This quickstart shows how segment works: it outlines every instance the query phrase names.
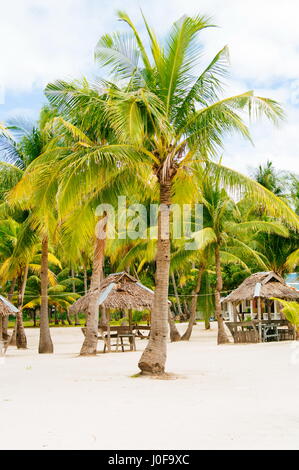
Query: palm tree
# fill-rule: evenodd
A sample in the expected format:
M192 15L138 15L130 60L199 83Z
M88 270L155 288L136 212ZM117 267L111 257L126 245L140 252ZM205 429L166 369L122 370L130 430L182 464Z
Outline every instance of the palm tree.
M79 294L74 293L69 290L68 286L69 282L67 278L66 282L58 284L57 283L53 284L48 289L48 305L61 312L67 312L68 308L79 298ZM41 282L38 276L33 275L28 278L26 289L24 295L24 303L23 310L29 309L34 310L39 309L41 305L41 290L40 286Z
M259 165L253 174L254 179L260 184L265 187L276 195L280 197L284 195L285 189L285 175L284 175L276 170L272 162L268 160L265 165Z
M261 233L256 237L255 242L256 249L260 251L263 254L264 260L267 270L276 272L282 276L295 270L299 264L298 233L290 231L288 238L283 237L278 234L269 234Z
M47 293L48 283L48 256L49 236L56 233L57 221L57 214L53 203L57 189L56 174L53 167L43 168L43 180L46 184L42 187L38 187L34 186L34 179L31 170L38 158L46 149L51 148L52 142L56 142L53 135L48 127L48 122L53 120L56 111L46 107L41 112L38 127L33 133L33 143L25 135L22 145L25 149L32 146L34 149L34 158L30 158L29 152L25 153L28 157L28 166L25 171L22 178L14 188L10 192L7 199L10 205L25 210L30 211L28 218L31 229L35 231L39 236L41 241L41 293L40 330L39 353L53 353L53 345L50 334L48 314L48 297Z
M23 180L23 188L25 178L30 178L33 191L42 195L46 193L53 195L55 191L58 208L61 219L62 238L60 242L68 248L68 254L74 262L80 255L81 251L88 251L89 240L94 239L93 267L90 285L90 292L97 288L103 277L103 271L104 255L106 240L100 237L96 236L95 232L106 228L107 217L95 217L95 211L98 205L103 202L116 205L118 194L139 193L148 186L148 173L144 177L142 170L137 178L132 172L130 160L124 161L125 152L121 151L122 165L119 165L119 157L117 144L106 145L108 137L113 142L113 136L107 125L102 130L96 129L88 122L81 122L80 113L73 112L71 117L76 123L79 119L83 130L61 117L54 119L52 129L59 138L59 146L52 146L33 162L27 170ZM96 354L98 331L98 308L91 297L87 318L86 335L81 350L80 355L92 355ZM89 89L92 99L95 100L95 93ZM101 103L102 97L97 94L97 102ZM56 166L54 171L49 166L50 162ZM63 105L64 101L60 100L59 107ZM81 225L77 224L80 217Z
M228 193L223 183L221 165L214 169L214 164L207 163L205 166L198 166L197 172L198 184L198 200L202 203L204 211L204 228L194 235L198 240L199 248L202 250L208 247L212 248L214 253L216 276L215 303L216 318L218 323L218 344L229 342L224 326L221 309L221 292L223 288L223 280L222 276L221 263L239 263L243 268L248 270L246 259L253 261L259 266L267 270L264 256L250 246L250 240L259 233L273 233L283 237L288 237L289 233L287 229L281 224L273 221L268 221L256 219L247 220L240 216L240 212L237 204ZM247 181L244 185L243 191L247 189L251 181ZM269 203L264 208L271 210ZM256 190L258 194L259 186L256 186Z
M14 120L10 120L7 127L7 131L2 134L0 138L0 155L3 160L1 163L1 190L4 200L2 204L2 210L12 216L24 220L28 217L27 207L23 207L20 214L20 208L15 206L7 208L6 196L13 187L20 181L23 174L26 169L41 153L44 145L43 123L50 112L48 108L44 108L41 112L40 117L39 126L35 126L32 122L19 118ZM19 291L18 304L20 311L17 317L16 333L17 343L20 347L26 347L26 338L22 320L22 305L27 279L28 271L28 267L25 262L20 268L21 270L18 275L18 287ZM17 260L22 257L21 252L27 248L24 244L27 239L32 241L32 229L26 220L22 237L22 243L19 248L20 255L17 256Z
M150 340L139 362L141 373L160 374L165 370L168 305L167 301L169 280L170 252L169 230L167 230L169 219L169 211L176 180L184 178L188 181L194 160L205 159L214 154L221 145L224 134L235 130L248 139L249 132L238 112L247 110L253 115L264 115L276 123L282 116L281 108L275 101L255 96L252 91L228 98L220 99L221 79L227 71L227 47L223 48L199 76L194 80L194 69L199 56L199 46L196 41L198 33L211 25L208 18L199 16L182 18L174 24L163 46L158 41L154 33L144 19L151 50L150 57L135 26L126 13L120 12L118 17L131 28L132 35L123 34L105 35L99 40L96 50L96 59L103 65L109 67L115 82L101 82L106 94L100 105L100 109L118 138L118 145L102 147L102 155L107 153L120 161L150 165L158 181L161 206L158 219L158 237L156 261L156 287ZM59 101L62 94L67 97L68 105L75 107L80 103L87 111L91 100L86 95L60 81L47 87L46 94L52 102ZM120 88L117 84L125 82L124 88ZM95 150L90 144L89 155Z
M11 280L9 297L12 299L15 285L17 285L18 290L17 303L19 311L16 317L16 343L18 348L27 348L27 343L22 316L22 308L25 288L29 269L34 266L30 264L37 249L37 239L35 233L31 229L27 219L23 223L19 223L10 217L0 222L1 244L0 250L2 263L0 270L0 278L3 283Z

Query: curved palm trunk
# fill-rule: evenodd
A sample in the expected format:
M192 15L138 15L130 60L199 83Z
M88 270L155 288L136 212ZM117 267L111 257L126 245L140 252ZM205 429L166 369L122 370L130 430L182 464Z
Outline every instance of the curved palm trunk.
M84 266L84 291L85 295L87 294L88 290L88 286L87 271L86 266Z
M86 326L86 334L81 348L80 355L96 355L98 336L98 324L99 310L97 302L97 296L91 296L88 308ZM96 238L94 254L93 265L90 287L90 292L94 291L100 284L103 277L103 269L105 246L106 239L105 236L101 238ZM105 233L106 233L107 219L102 219L103 221L101 225L99 222L99 229Z
M219 245L217 244L215 248L215 254L216 276L217 279L216 282L215 301L216 317L218 324L218 335L217 340L218 344L229 343L229 339L226 333L221 308L221 293L223 285L221 268L220 255Z
M18 307L19 311L16 315L16 344L18 349L27 349L27 340L23 323L23 316L22 309L25 290L28 274L28 265L24 269L23 276L19 277L18 303Z
M80 325L80 322L78 313L75 313L74 318L75 316L75 326ZM72 292L75 293L76 293L76 290L75 283L76 282L72 281ZM75 278L75 273L73 268L71 268L71 277L74 278Z
M68 309L66 312L66 318L69 325L73 325L72 322Z
M171 342L176 342L181 340L181 336L178 330L177 329L172 313L169 307L168 317L168 321L170 332L170 338Z
M196 309L197 305L198 293L200 292L202 276L204 269L203 265L199 268L198 275L196 285L193 291L192 296L191 307L191 311L187 329L186 330L181 339L181 340L186 341L190 339L192 332L193 327L196 317Z
M142 374L163 374L165 370L165 366L167 354L168 312L168 295L169 281L170 257L169 217L171 200L171 180L160 182L160 206L158 218L158 235L156 261L156 269L155 284L156 284L153 307L151 317L151 331L149 341L141 357L138 365Z
M178 293L175 277L174 272L171 272L171 277L174 291L177 303L178 312L180 316L180 318L183 318L183 313L180 300Z
M49 325L48 306L48 238L49 237L45 236L42 241L42 247L41 270L41 298L40 321L40 331L39 346L38 353L53 353L53 344L51 338Z
M204 320L205 328L206 330L210 329L210 322L209 318L205 318Z

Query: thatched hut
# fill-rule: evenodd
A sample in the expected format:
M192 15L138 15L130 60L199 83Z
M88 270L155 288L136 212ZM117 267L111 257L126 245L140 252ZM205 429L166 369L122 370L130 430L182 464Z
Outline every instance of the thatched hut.
M88 293L79 299L71 306L69 310L71 314L82 313L87 313L88 306L91 297L96 296L98 307L102 306L106 309L133 310L144 310L152 308L154 297L154 292L142 284L132 276L125 272L111 274L105 278L98 288Z
M4 318L9 316L10 315L15 315L17 314L19 310L7 299L1 295L0 296L0 340L4 339L3 338L3 322Z
M101 326L99 330L100 335L105 342L109 352L111 349L111 345L110 340L111 336L110 331L118 330L122 327L110 327L110 311L114 309L128 312L129 326L129 330L132 337L132 310L151 310L153 305L154 297L154 292L142 284L132 276L125 272L111 274L105 278L99 286L95 289L79 299L70 307L69 312L71 314L83 313L88 314L89 303L94 303L95 299L98 307L101 308L102 313ZM143 328L149 330L150 326L148 325ZM105 337L104 333L107 329L107 334Z
M110 350L110 330L120 330L120 326L109 326L110 314L110 310L116 309L128 312L129 330L136 330L139 337L144 337L139 330L145 330L149 331L151 329L150 324L146 325L132 325L132 310L137 310L142 311L147 310L151 312L154 301L154 291L145 286L132 276L126 272L112 273L104 279L97 289L95 289L79 299L70 307L69 312L71 314L83 313L87 314L90 302L93 303L95 299L97 306L102 308L102 313L104 316L101 321L100 334L102 335L104 326L107 327L108 337L108 350ZM181 338L175 326L175 322L171 313L171 302L168 300L169 306L168 321L170 329L170 337L171 341L177 341Z
M7 299L1 295L0 296L0 316L2 316L15 315L19 310Z
M273 324L288 326L285 318L282 318L280 306L279 302L272 300L273 296L284 300L299 301L299 292L295 289L287 285L282 277L272 271L270 272L259 272L252 275L245 279L241 285L222 300L222 304L229 317L227 324L231 331L245 333L236 336L237 339L252 339L244 342L261 341L263 336L264 324L269 323ZM245 331L244 329L250 322L257 325L259 331ZM285 331L281 331L281 339L293 339L293 335L287 335ZM279 339L278 331L272 334ZM235 328L240 325L241 329Z

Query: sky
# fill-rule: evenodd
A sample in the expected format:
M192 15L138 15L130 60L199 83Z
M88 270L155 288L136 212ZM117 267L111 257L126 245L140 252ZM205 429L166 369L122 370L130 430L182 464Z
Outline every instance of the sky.
M21 116L36 119L40 108L45 101L43 90L46 84L57 79L72 79L84 76L90 78L104 76L103 72L94 62L93 53L96 42L102 34L126 28L116 17L116 10L125 9L140 29L144 31L140 11L140 7L157 34L162 40L172 23L182 15L204 14L211 16L216 27L202 32L200 40L204 46L202 60L203 67L225 45L229 45L231 66L230 76L224 96L234 95L249 90L255 90L256 94L278 100L282 104L287 118L278 128L264 121L249 124L255 146L237 136L230 136L225 139L225 147L221 156L224 164L244 173L252 174L253 168L270 160L280 169L299 173L299 32L298 23L299 5L296 0L254 0L248 2L237 0L145 0L28 0L1 0L0 33L0 121Z

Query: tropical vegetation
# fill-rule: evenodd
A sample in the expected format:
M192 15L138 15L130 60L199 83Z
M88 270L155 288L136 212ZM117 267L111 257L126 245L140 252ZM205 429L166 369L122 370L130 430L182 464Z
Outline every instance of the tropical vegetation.
M250 177L224 166L220 157L227 137L235 131L243 138L251 140L246 118L265 118L277 125L285 117L281 105L272 99L256 96L252 90L228 98L224 95L223 82L229 67L228 47L221 49L199 73L202 47L199 39L204 30L213 26L209 18L203 16L183 17L173 24L165 40L159 40L145 18L142 35L126 13L118 12L118 18L128 27L128 32L106 34L99 39L95 49L95 59L104 78L93 82L84 79L68 82L61 80L48 84L45 90L48 103L41 111L38 123L8 122L0 128L0 270L1 292L18 305L16 333L18 347L27 347L22 315L31 315L35 324L38 316L40 331L39 353L54 353L48 319L72 323L68 309L77 298L95 289L106 275L117 270L126 270L156 292L151 317L151 335L138 365L143 374L163 374L165 370L170 299L176 320L189 320L181 340L190 340L197 312L201 312L207 329L211 316L218 321L218 344L229 342L221 312L221 297L238 285L249 273L261 270L273 270L283 275L297 269L299 261L298 236L299 178L294 174L279 173L270 161L255 170ZM128 237L128 231L113 239L109 238L111 215L109 207L113 206L118 220L124 215L117 209L119 196L125 196L128 204L142 203L147 209L154 203L160 204L156 221L148 221L142 237ZM176 240L172 204L202 206L202 225ZM90 303L86 320L86 334L81 350L82 355L96 354L99 314L95 297ZM155 229L158 237L149 240L148 233ZM184 248L187 242L195 245L191 251ZM106 209L99 213L97 207L106 203ZM123 226L127 229L132 220L128 219ZM3 331L7 334L7 324L3 324Z

